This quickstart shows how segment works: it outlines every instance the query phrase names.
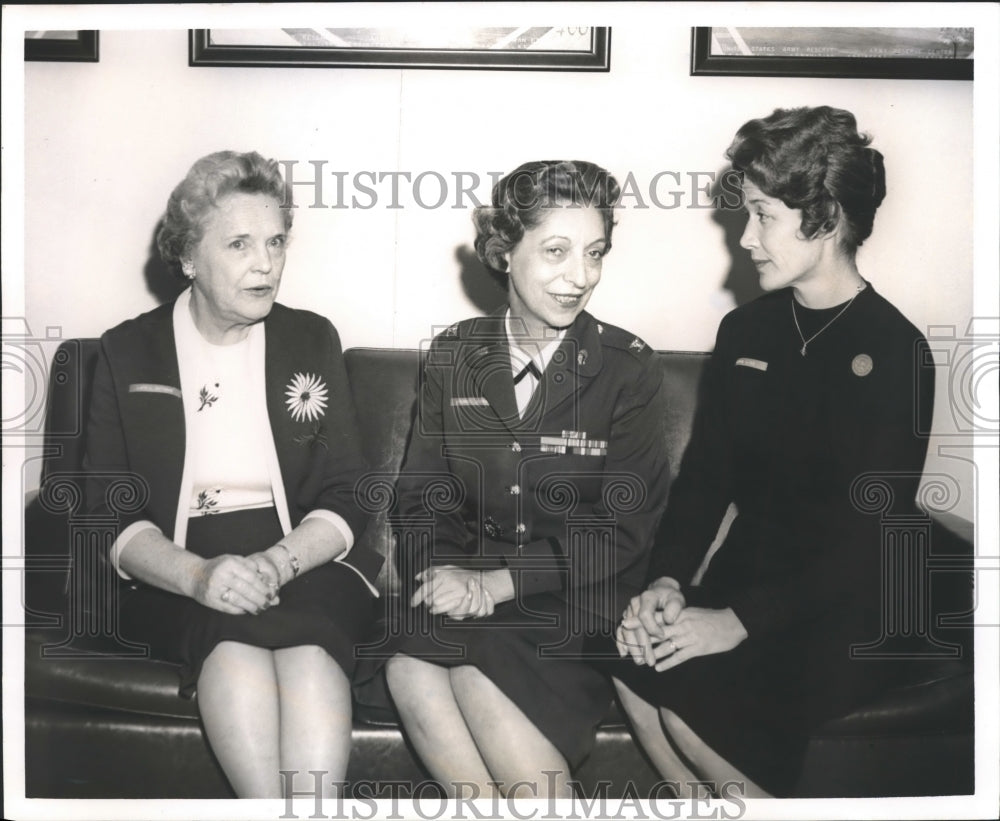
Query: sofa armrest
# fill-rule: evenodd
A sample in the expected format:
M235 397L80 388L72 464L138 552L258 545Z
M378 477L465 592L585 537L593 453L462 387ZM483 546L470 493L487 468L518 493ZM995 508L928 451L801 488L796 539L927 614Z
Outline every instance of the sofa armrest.
M70 559L69 528L65 515L55 514L44 509L36 493L27 503L24 514L24 529L23 533L25 565L24 578L24 605L29 613L64 616L67 606L67 583Z
M931 519L956 539L968 544L970 552L974 543L975 524L972 522L951 512L930 512Z

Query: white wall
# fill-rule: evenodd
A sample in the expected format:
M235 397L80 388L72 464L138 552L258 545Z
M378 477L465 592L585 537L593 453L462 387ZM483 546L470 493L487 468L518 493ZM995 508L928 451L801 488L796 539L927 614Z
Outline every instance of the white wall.
M591 311L644 337L656 349L710 350L719 319L735 304L733 291L724 286L734 264L745 272L745 257L731 254L711 209L693 208L688 173L720 171L725 149L739 124L779 107L826 104L851 109L886 157L890 191L858 260L863 274L919 327L953 324L963 331L972 313L972 83L957 82L689 77L689 26L671 21L670 9L650 4L613 27L611 71L603 75L550 72L224 68L188 68L186 31L102 31L98 64L25 64L25 305L31 329L60 326L63 337L91 336L158 303L144 276L153 232L170 190L197 157L220 148L253 149L280 159L297 160L296 179L310 179L310 160L325 160L327 171L389 171L502 173L529 159L559 157L592 159L624 178L631 172L643 190L657 171L678 172L687 188L677 209L624 209ZM463 288L460 255L473 238L468 209L418 208L403 182L400 209L390 209L388 180L374 209L309 209L312 191L302 187L281 301L329 315L348 346L414 347L437 328L479 310ZM956 475L965 490L959 512L972 517L971 477L957 462L933 455L929 468ZM941 389L938 426L946 425L947 393ZM327 176L324 201L335 201L334 177ZM665 178L659 190L666 201L671 183ZM752 291L752 281L743 280L736 292ZM424 198L434 198L436 187L428 181Z

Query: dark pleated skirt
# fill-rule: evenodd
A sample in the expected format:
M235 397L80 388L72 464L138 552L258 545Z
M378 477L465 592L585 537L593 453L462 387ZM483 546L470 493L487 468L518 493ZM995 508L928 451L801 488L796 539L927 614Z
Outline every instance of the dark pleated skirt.
M257 615L230 615L204 606L187 597L173 594L141 583L130 584L122 593L120 622L126 638L148 644L152 657L180 664L180 694L191 698L204 660L221 641L232 641L272 649L308 645L321 646L351 678L355 665L354 647L368 636L373 618L375 597L355 571L337 562L329 562L311 570L281 587L280 604ZM227 554L249 555L276 544L283 535L274 507L191 518L188 528L187 549L206 558Z
M391 631L397 633L382 645L381 661L362 664L355 687L371 692L371 680L384 674L384 659L398 652L447 667L473 665L492 681L563 755L572 768L580 764L592 749L597 726L608 712L614 690L600 670L584 661L589 655L607 647L607 637L591 638L570 626L579 623L579 616L571 617L566 602L556 595L544 593L526 597L519 605L516 601L501 603L490 617L460 621L430 616L422 608L403 615L408 627Z

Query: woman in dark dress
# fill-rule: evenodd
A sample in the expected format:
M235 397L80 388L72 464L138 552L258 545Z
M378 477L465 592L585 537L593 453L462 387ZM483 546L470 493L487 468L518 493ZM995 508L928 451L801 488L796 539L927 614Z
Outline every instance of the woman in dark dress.
M590 639L611 641L620 608L642 588L653 532L664 502L667 478L661 372L650 349L637 337L591 316L584 309L601 276L603 257L609 252L618 185L608 172L588 162L528 162L496 184L491 206L476 210L477 248L481 261L507 280L509 304L493 315L459 322L433 340L418 400L418 413L398 486L398 521L405 522L400 541L401 579L411 583L411 604L427 619L400 640L387 665L388 682L408 735L427 768L451 795L461 792L460 781L478 795L509 792L518 781L517 796L570 795L569 773L587 754L613 691L599 670L582 662Z
M137 479L136 510L126 516L108 558L122 581L120 621L123 638L149 645L151 656L180 664L182 695L194 695L213 750L238 797L279 797L292 783L283 783L280 770L299 771L311 789L310 770L322 770L325 794L345 775L351 740L351 677L355 647L370 627L379 557L352 544L367 522L354 500L354 485L365 470L354 411L337 332L324 317L276 304L292 217L290 192L272 159L226 151L200 158L172 193L158 238L161 255L190 283L177 300L115 327L102 336L87 430L88 507L109 516L108 501L123 474Z
M863 474L878 473L893 494L897 513L913 509L927 441L916 433L916 418L930 419L934 384L914 377L927 349L923 335L862 277L855 262L856 249L871 232L874 215L885 194L883 157L858 130L850 112L821 107L783 110L745 124L726 153L742 180L748 219L741 241L757 268L765 296L730 313L720 325L714 353L706 371L692 437L657 536L647 590L628 605L618 632L619 653L632 660L616 667L617 686L639 739L665 777L677 781L743 782L747 795L788 794L797 778L810 729L871 697L899 672L893 663L852 658L850 647L879 639L882 546L879 519L851 501ZM697 584L692 583L730 503L736 505L737 517Z

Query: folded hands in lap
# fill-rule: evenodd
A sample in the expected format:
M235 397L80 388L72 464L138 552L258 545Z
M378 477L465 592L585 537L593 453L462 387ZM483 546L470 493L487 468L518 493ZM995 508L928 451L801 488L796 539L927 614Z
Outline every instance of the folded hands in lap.
M449 565L426 568L414 577L421 585L411 599L411 606L415 607L424 604L433 615L443 614L455 619L478 618L490 615L494 612L495 598L487 588L481 572Z
M202 605L231 615L256 614L277 603L276 588L270 587L263 573L259 572L252 557L227 554L205 560L194 580L192 597Z
M663 577L652 583L646 591L632 599L624 613L616 635L619 654L623 657L630 656L637 665L648 665L661 672L676 666L693 657L725 652L734 648L747 637L747 632L732 609L712 609L686 606L686 601L678 583L673 578Z

